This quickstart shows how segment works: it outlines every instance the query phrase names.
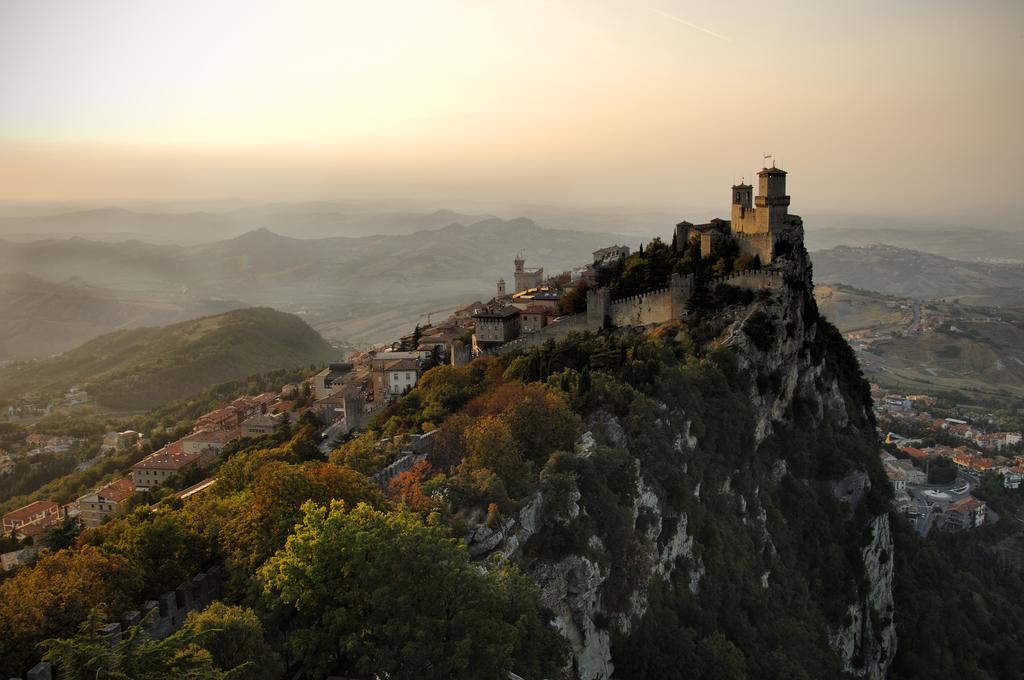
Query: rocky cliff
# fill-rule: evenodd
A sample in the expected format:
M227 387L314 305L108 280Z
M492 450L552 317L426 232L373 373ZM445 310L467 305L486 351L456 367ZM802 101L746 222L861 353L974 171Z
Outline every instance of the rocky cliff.
M572 676L587 680L621 677L671 677L699 677L686 672L711 658L733 659L754 678L792 666L813 677L844 672L854 677L883 678L894 654L892 543L867 391L850 350L833 328L818 317L805 253L800 245L778 267L786 274L786 284L701 321L703 333L714 337L680 365L663 370L643 388L599 384L600 405L589 413L575 451L545 468L542 488L518 514L469 535L469 550L477 557L497 552L521 562L542 590L543 600L572 650ZM656 332L693 334L685 322Z

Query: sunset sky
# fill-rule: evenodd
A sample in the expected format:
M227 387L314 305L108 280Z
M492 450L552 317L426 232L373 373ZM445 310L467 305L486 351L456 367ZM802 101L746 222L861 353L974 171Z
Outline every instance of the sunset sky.
M571 204L702 205L727 201L727 184L756 170L765 151L791 172L793 209L975 217L1023 227L1016 205L1024 162L1020 120L1024 119L1024 2L917 0L722 2L571 0L279 0L92 0L25 0L0 5L0 200L108 202L212 199L275 200L412 198L459 208L459 201L546 201Z

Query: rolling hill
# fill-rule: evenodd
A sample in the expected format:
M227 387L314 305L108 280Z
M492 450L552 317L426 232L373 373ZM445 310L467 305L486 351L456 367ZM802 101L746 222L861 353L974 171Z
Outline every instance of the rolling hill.
M587 262L593 250L623 240L615 235L543 228L528 219L503 220L491 217L467 226L456 224L420 230L409 234L303 239L288 237L263 228L226 240L192 246L158 245L137 241L99 242L79 238L0 243L0 273L24 273L54 284L74 280L111 291L120 297L157 305L183 300L232 301L234 306L266 306L298 314L328 339L349 343L379 343L411 330L425 312L455 308L475 299L489 299L499 277L511 279L513 258L522 251L528 266L540 266L553 273Z
M817 283L842 283L858 288L876 291L891 295L927 299L957 299L964 304L987 306L1020 306L1024 300L1024 267L1018 264L963 261L887 245L874 245L863 247L838 246L834 248L816 251L811 254Z
M172 400L186 397L213 385L280 368L290 368L338 358L338 352L299 317L267 308L248 308L170 325L119 331L98 337L58 357L10 365L0 370L0 398L11 398L25 393L58 394L75 385L85 388L103 407L119 410L137 410L150 409Z
M1024 398L1024 309L1007 307L999 308L970 306L942 301L923 301L905 297L901 298L838 284L821 284L814 288L820 311L842 331L856 352L862 369L871 380L887 388L933 394L957 392L981 401Z

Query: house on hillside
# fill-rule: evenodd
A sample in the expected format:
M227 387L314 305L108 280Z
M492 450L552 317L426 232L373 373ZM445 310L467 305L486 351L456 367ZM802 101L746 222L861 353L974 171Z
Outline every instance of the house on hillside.
M260 414L251 417L242 422L240 430L242 437L249 438L255 438L271 434L273 433L284 417L282 414L270 415L272 414Z
M237 411L230 407L223 407L207 413L198 418L194 427L194 431L207 431L223 429L232 429L238 426L240 421Z
M395 396L400 394L408 387L414 386L419 377L421 352L388 351L375 353L370 356L371 383L374 402L381 405Z
M518 338L522 331L522 324L521 311L513 306L490 308L474 314L475 328L475 333L473 337L473 353L477 354L484 350L492 349Z
M240 436L239 428L232 429L195 432L179 440L183 451L187 454L196 454L200 456L199 465L207 465L213 462L218 454L227 444Z
M313 376L312 381L314 399L321 399L326 397L340 387L352 371L354 367L352 363L340 362L338 363L333 363Z
M536 332L547 326L550 320L554 316L551 309L543 305L531 304L522 310L521 316L522 322L522 333L527 334Z
M144 490L161 485L174 475L191 465L199 465L200 455L196 453L186 453L180 441L169 445L150 455L131 467L130 477L137 490Z
M980 527L986 522L987 506L985 502L971 496L966 497L947 506L942 514L943 526L946 530L953 531L965 530Z
M86 528L90 528L98 526L116 511L118 507L135 493L135 484L129 479L123 478L82 496L78 499L79 517Z
M49 527L61 520L60 506L51 501L39 500L7 513L2 516L2 527L5 534L13 533L18 534L23 534L25 529L30 526L43 527Z

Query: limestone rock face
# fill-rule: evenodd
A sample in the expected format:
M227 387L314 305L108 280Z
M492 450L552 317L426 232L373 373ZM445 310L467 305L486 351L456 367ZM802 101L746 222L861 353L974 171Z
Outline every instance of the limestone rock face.
M894 576L893 543L888 515L880 515L871 522L872 539L863 551L863 556L868 585L866 592L860 600L850 605L846 623L830 631L830 643L843 660L845 673L871 680L881 680L888 676L888 669L895 655L897 639L894 618L893 580Z
M648 585L655 580L683 582L693 594L699 593L706 568L686 513L672 511L659 495L657 480L646 478L629 431L614 415L600 411L590 416L574 455L589 459L603 446L623 451L634 457L636 475L631 507L639 553L630 557L633 591L612 608L607 591L612 557L598 537L592 535L584 552L524 561L527 572L540 587L544 606L554 612L557 627L571 645L573 675L582 680L611 680L615 669L610 630L631 634L649 607ZM791 266L787 285L758 299L740 313L721 338L734 350L739 368L752 377L749 398L753 414L755 446L760 446L778 427L787 426L797 399L815 424L829 422L834 428L863 427L869 416L864 400L844 394L827 358L810 351L818 328L807 298L810 282L806 265L799 257ZM834 621L825 634L848 673L873 680L885 677L896 650L893 596L893 544L887 514L871 519L872 538L862 551L866 584L842 621ZM556 504L537 493L517 515L489 529L476 529L466 537L472 555L482 557L492 552L517 559L529 539L554 523L565 527L583 513L579 488L573 488ZM777 554L762 498L774 492L791 471L785 460L771 462L753 492L740 493L730 478L712 480L690 477L688 497L703 505L710 498L726 498L739 523L750 529L769 561ZM693 467L691 459L700 442L701 431L691 431L692 416L670 404L660 404L657 424L665 423L665 435L684 475ZM756 314L763 336L757 343L745 328ZM757 574L757 587L772 588L772 568Z

